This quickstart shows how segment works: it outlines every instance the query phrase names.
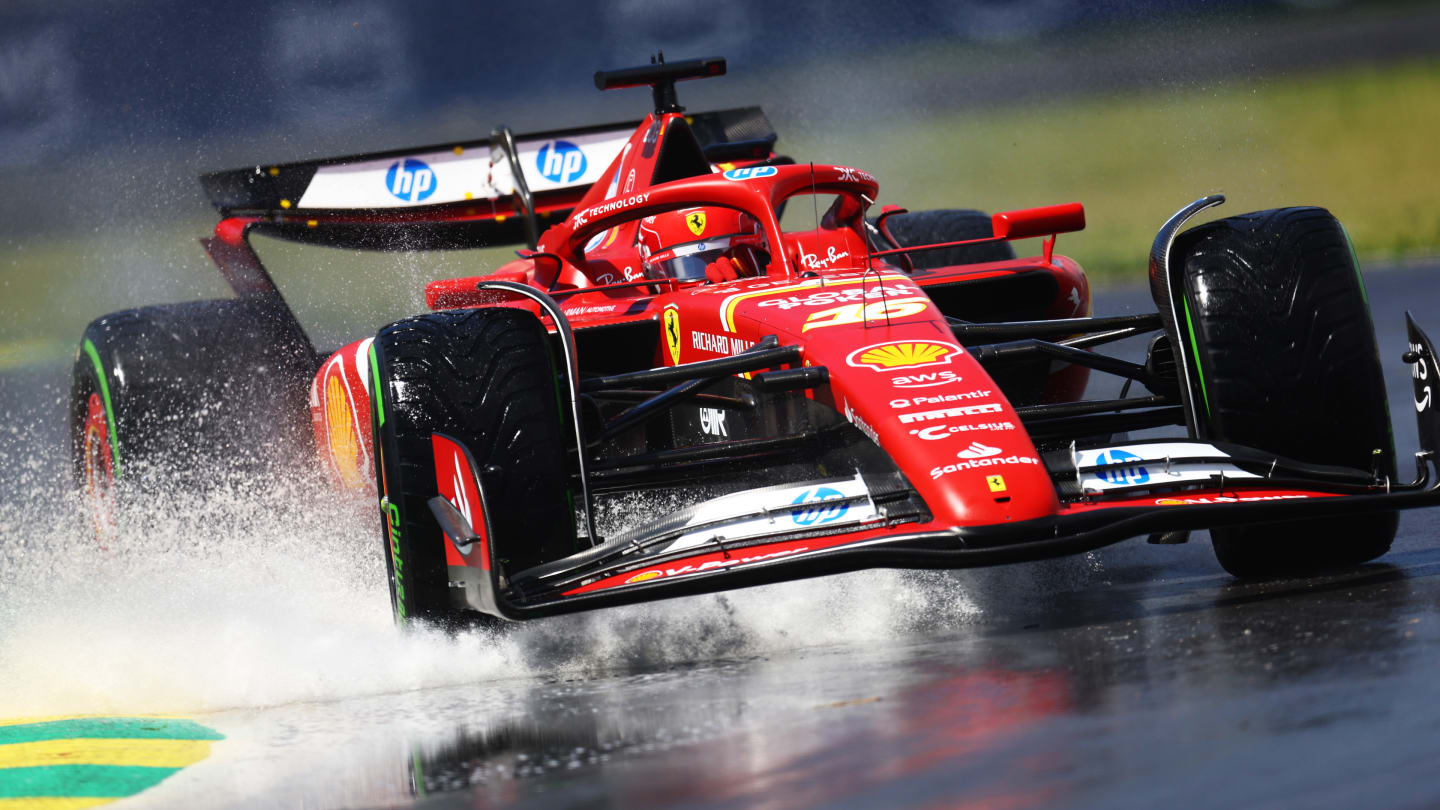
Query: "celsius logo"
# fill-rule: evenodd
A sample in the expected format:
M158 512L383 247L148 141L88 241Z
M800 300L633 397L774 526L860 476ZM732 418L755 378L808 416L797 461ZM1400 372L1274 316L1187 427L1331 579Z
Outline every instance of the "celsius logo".
M413 202L423 201L432 195L435 189L435 179L433 170L424 162L411 158L406 158L391 165L386 175L386 185L391 194L404 201Z
M1096 475L1101 480L1111 484L1121 485L1130 484L1144 484L1150 480L1150 475L1144 466L1135 465L1111 469L1104 469L1097 471ZM1099 454L1096 458L1097 465L1110 465L1143 461L1141 456L1122 450L1111 450Z
M845 498L843 493L830 487L818 487L803 492L791 503L795 505L807 505L807 508L792 509L791 513L793 522L798 525L807 526L831 523L843 517L849 509L846 503L828 503Z
M563 140L557 140L543 144L537 154L536 167L546 179L556 183L567 184L579 179L586 171L587 161L583 152L573 143Z

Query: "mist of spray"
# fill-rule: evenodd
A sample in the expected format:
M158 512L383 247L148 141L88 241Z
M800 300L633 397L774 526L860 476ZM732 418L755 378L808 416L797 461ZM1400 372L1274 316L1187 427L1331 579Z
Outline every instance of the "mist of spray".
M527 623L500 634L478 631L450 636L434 630L398 631L391 619L378 519L369 498L342 499L313 476L227 482L200 494L181 490L151 497L121 513L121 535L108 550L96 547L77 496L55 498L52 477L42 476L46 486L0 505L0 523L7 526L0 561L0 717L97 712L194 712L346 698L556 673L579 674L732 658L844 642L889 639L899 632L955 623L971 611L952 580L881 571L683 599ZM609 511L608 530L675 505L647 495Z

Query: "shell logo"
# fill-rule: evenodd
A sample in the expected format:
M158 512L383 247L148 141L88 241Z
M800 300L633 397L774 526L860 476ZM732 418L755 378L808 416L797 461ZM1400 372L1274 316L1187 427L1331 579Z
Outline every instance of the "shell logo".
M655 579L663 576L663 572L656 570L648 570L635 575L627 579L624 584L635 584Z
M358 488L362 486L360 471L360 440L348 396L339 375L334 373L327 378L325 404L328 447L337 473L347 488Z
M855 350L847 358L847 364L854 367L867 367L879 372L897 369L945 364L949 364L954 356L961 354L962 350L957 345L926 341L892 341L887 343L877 344Z

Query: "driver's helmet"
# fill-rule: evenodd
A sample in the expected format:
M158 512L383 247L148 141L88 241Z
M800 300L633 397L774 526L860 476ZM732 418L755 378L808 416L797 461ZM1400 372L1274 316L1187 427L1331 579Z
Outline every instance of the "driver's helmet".
M684 208L644 218L639 227L638 248L646 276L653 279L669 278L684 281L710 280L714 281L760 275L770 259L761 227L754 218L736 209L712 206Z

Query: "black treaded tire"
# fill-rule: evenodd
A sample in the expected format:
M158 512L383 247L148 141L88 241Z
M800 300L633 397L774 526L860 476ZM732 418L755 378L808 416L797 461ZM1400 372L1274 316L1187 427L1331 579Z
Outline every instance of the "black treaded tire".
M983 238L993 236L991 216L983 212L970 209L935 209L893 215L886 220L886 227L901 247ZM1009 260L1015 258L1014 249L1008 241L946 248L909 254L916 269L928 269L956 265Z
M1378 448L1382 472L1395 476L1395 460L1384 381L1368 304L1348 237L1339 222L1324 208L1280 208L1232 217L1197 226L1177 237L1171 259L1182 263L1187 321L1179 329L1192 329L1203 394L1197 408L1206 423L1207 437L1255 447L1302 461L1372 470ZM1212 529L1214 551L1223 568L1237 577L1280 576L1357 565L1388 552L1398 524L1395 512Z
M73 467L77 486L86 487L85 433L89 399L93 393L103 402L105 427L115 441L106 443L116 477L132 492L179 486L202 489L225 481L229 475L268 472L307 456L314 444L306 398L308 384L319 362L284 312L269 302L246 299L222 299L145 307L109 314L92 322L84 332L73 369L70 415Z
M437 312L406 319L382 328L373 344L373 366L378 385L372 400L373 435L377 438L377 488L381 495L382 527L393 609L398 624L418 619L449 628L492 624L487 616L451 607L443 535L426 503L437 492L431 435L444 432L468 447L479 467L499 466L498 490L487 491L492 529L503 571L515 572L576 551L574 512L569 491L569 465L554 362L545 330L533 314L505 307Z

